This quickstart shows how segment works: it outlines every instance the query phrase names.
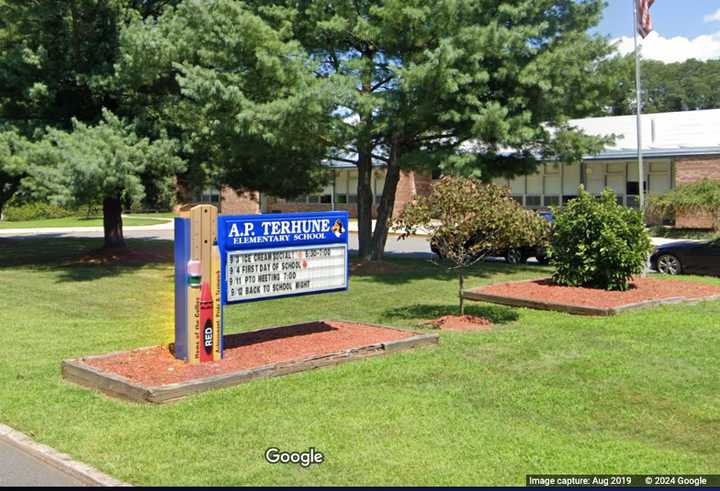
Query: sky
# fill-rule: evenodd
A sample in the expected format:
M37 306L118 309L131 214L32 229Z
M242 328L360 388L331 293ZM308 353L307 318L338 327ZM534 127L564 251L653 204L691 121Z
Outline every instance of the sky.
M641 42L643 58L655 59L666 62L677 62L692 58L703 60L720 58L720 0L656 0L650 10L654 30ZM633 51L633 12L632 7L634 0L607 0L608 5L604 13L604 18L596 31L618 42L618 50L624 54Z

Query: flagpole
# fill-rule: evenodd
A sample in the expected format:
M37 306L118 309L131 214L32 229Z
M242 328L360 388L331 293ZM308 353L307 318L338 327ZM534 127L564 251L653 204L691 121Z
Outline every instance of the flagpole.
M640 55L638 41L638 4L637 0L631 0L633 3L634 23L633 27L635 55L636 97L636 121L637 143L637 153L639 176L639 200L640 210L644 209L645 200L644 185L644 171L642 147L642 135L641 118L642 104L641 81L641 72Z

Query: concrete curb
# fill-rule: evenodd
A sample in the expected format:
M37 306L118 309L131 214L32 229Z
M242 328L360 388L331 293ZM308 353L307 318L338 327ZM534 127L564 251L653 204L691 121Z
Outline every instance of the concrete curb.
M72 459L69 455L61 453L48 446L36 442L26 435L8 426L0 424L0 439L27 454L57 469L90 486L120 486L127 487L131 485L118 480L103 473L91 466Z

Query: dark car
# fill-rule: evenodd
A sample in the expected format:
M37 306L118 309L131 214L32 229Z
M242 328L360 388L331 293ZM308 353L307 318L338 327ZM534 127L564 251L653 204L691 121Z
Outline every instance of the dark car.
M507 251L499 251L502 253L497 255L504 257L506 261L511 264L521 264L526 262L531 257L535 257L539 264L547 264L549 261L547 247L547 243L540 244L531 245L516 249L511 249ZM550 226L549 232L552 233L552 226L554 222L554 216L552 210L536 210L536 212L539 216L547 221Z
M687 241L670 243L657 246L650 258L651 267L660 273L674 275L683 273L690 274L720 275L720 238L708 241Z
M478 255L497 257L504 257L509 264L524 264L530 257L535 257L540 264L547 264L548 260L547 253L547 244L543 243L541 244L534 244L508 250L494 251L481 251ZM547 210L538 210L537 214L543 218L552 226L554 219L553 211ZM432 252L442 257L435 244L430 244Z

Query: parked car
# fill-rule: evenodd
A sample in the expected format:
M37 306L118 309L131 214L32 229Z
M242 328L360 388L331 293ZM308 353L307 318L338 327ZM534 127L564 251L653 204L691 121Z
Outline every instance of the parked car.
M547 243L544 243L523 247L519 249L512 249L500 254L510 264L521 264L526 262L531 257L535 257L539 264L547 264L549 261L547 247ZM550 230L551 232L554 221L554 216L552 210L537 210L536 213L550 224Z
M669 243L657 246L650 258L651 267L660 273L674 275L683 273L692 274L720 275L720 238L707 241L686 241Z
M493 251L481 251L479 255L494 257L503 257L510 264L524 264L530 257L535 257L540 264L547 264L548 260L547 253L547 243L535 244L507 250ZM538 210L537 213L552 225L554 218L552 211L548 210ZM437 247L431 242L431 251L442 258Z

